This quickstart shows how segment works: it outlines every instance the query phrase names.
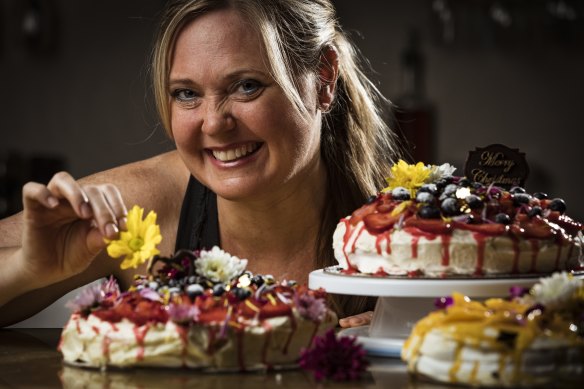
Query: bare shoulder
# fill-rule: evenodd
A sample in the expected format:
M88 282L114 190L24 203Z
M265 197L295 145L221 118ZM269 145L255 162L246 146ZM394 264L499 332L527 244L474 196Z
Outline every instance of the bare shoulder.
M166 207L172 207L176 200L181 201L188 182L189 172L176 152L172 151L147 159L127 164L89 176L80 181L85 184L113 184L120 190L127 205L137 204L145 208L154 209L161 213L171 210Z

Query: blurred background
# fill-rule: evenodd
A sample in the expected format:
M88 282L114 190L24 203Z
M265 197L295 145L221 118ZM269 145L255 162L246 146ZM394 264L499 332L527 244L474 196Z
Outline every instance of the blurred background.
M500 142L525 153L530 169L526 187L530 192L543 191L566 200L569 215L584 221L582 140L584 100L584 2L580 0L385 0L334 0L342 25L369 60L372 76L379 88L397 107L394 114L414 160L436 163L450 162L457 166L460 174L469 150ZM46 182L54 172L64 169L79 177L150 156L174 148L157 121L150 92L148 64L157 17L165 0L0 0L0 217L19 212L21 185L28 180ZM49 313L48 326L61 326L61 318Z

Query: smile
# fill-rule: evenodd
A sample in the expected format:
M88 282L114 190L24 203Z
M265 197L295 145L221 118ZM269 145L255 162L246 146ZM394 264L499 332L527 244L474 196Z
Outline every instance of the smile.
M251 143L227 150L211 150L211 154L212 154L214 158L222 162L231 162L243 158L252 154L259 149L262 143Z

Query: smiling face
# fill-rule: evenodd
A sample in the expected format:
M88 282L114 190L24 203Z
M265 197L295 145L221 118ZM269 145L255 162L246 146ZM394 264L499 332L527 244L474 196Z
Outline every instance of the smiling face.
M178 151L192 174L201 182L220 196L229 199L245 199L272 192L281 191L305 181L309 177L323 180L324 173L320 159L320 136L321 114L318 108L315 77L307 75L302 79L301 94L308 112L300 114L271 76L264 50L257 33L232 8L210 12L195 19L183 28L177 38L170 71L169 92L171 96L171 129Z

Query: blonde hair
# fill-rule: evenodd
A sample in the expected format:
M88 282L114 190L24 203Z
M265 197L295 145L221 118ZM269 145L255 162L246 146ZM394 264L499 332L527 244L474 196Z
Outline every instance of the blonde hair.
M300 112L306 111L299 90L300 78L310 73L318 77L323 54L326 50L335 49L338 54L338 75L335 98L329 111L323 114L323 123L321 139L321 154L327 167L327 204L322 220L316 250L318 258L314 263L315 269L335 264L332 248L332 234L340 218L349 214L382 186L384 177L389 171L389 167L399 156L396 137L383 118L384 113L388 113L389 103L365 74L357 50L339 26L331 0L180 0L170 2L163 16L153 55L152 71L155 101L163 125L171 137L170 97L168 90L168 81L175 41L182 28L196 17L213 10L231 7L239 12L256 29L263 42L271 74L285 94ZM364 299L344 299L339 297L335 302L340 315L352 314L364 309Z

